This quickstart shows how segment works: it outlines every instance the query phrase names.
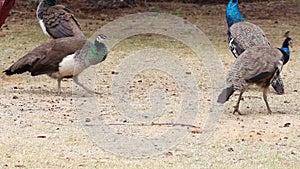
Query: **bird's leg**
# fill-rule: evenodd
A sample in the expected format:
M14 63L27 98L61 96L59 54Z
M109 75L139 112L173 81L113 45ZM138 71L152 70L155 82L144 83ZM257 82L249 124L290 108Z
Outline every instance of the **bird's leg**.
M84 89L89 93L91 93L95 94L93 93L97 94L101 94L102 93L96 92L95 92L91 90L86 87L81 83L79 82L78 77L79 76L74 76L73 79L76 84L80 86Z
M58 80L58 88L57 95L60 96L61 94L61 82L63 78L58 78L57 82Z
M272 112L270 108L267 100L267 96L268 88L265 88L263 91L263 98L267 107L268 113L269 114L273 113Z
M237 112L239 115L242 115L239 109L239 107L240 101L242 97L243 91L240 91L240 95L239 95L237 103L234 107L233 115L234 114Z

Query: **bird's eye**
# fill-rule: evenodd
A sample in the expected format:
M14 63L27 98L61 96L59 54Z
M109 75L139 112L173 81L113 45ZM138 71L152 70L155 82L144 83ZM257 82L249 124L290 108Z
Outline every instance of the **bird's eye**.
M98 34L97 41L101 41L107 38L106 37L106 36L102 34L100 34L99 36Z

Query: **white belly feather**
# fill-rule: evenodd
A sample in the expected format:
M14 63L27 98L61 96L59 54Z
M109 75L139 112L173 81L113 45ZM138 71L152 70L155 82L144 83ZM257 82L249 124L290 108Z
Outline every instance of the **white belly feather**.
M84 70L81 65L75 64L78 62L75 62L74 57L77 54L73 54L66 56L59 64L59 74L61 74L61 76L74 76L79 74Z
M45 34L50 37L50 36L46 30L45 24L44 24L43 20L39 19L39 23L41 28L42 28L42 30L44 33Z
M59 64L59 74L62 76L72 76L76 74L74 71L75 63L74 58L75 54L73 54L66 56Z

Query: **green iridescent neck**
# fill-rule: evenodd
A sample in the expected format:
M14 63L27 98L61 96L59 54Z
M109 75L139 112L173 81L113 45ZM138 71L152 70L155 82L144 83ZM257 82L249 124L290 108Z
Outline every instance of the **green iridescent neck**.
M87 58L86 58L90 66L91 65L95 65L105 60L106 58L107 53L108 55L108 50L105 44L101 42L100 43L96 41L95 44L92 45L87 55Z

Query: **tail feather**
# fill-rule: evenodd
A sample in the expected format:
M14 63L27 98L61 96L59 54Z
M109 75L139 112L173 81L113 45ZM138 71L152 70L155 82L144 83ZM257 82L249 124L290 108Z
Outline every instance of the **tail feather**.
M16 69L13 69L13 66L12 66L9 68L3 71L6 75L20 74L25 72L28 71L28 65L25 65L21 67Z
M10 70L12 69L6 69L8 70L4 70L3 73L5 73L7 75L13 75L14 73Z
M218 98L217 102L219 103L223 103L222 104L226 102L227 100L228 102L229 97L234 93L234 89L233 86L231 86L226 88L221 92L221 93Z
M282 79L281 76L277 76L279 77L272 82L272 86L277 93L277 94L281 95L284 94L284 84Z
M25 72L27 71L31 72L32 65L33 66L40 58L38 57L34 54L28 53L30 54L28 54L21 58L12 65L7 69L3 71L6 75L20 74Z

